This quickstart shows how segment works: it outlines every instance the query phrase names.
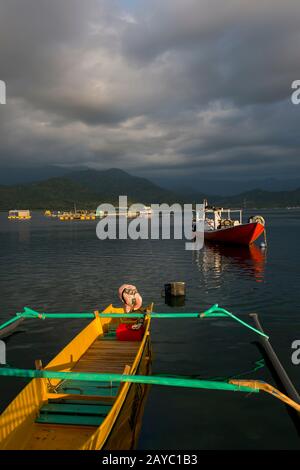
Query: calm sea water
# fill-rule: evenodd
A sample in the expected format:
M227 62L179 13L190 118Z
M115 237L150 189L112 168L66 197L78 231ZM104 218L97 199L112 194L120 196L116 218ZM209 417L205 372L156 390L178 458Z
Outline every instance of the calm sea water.
M270 335L273 345L296 386L300 389L300 366L294 366L291 361L291 343L300 337L299 274L300 254L298 246L300 236L300 211L259 211L268 221L268 251L231 248L206 247L198 253L184 250L184 241L99 241L96 237L94 222L61 222L35 213L29 222L8 221L5 214L0 214L0 319L5 320L26 306L42 311L78 312L104 308L109 303L119 304L117 292L119 286L125 282L137 285L143 296L144 304L154 300L156 311L201 311L216 302L238 315L258 311L265 329ZM295 427L284 405L270 396L261 394L247 395L237 393L157 387L152 386L147 401L138 448L146 449L300 449L300 440ZM255 343L255 335L228 319L213 320L152 320L152 338L154 358L153 373L198 376L205 378L229 377L245 373L245 377L274 381L266 366L254 372L256 362L262 357ZM82 328L84 321L25 321L20 328L20 332L7 339L7 361L11 366L32 368L36 358L41 358L45 364ZM162 292L164 283L175 280L186 281L187 297L185 306L173 308L165 304ZM0 405L1 411L25 384L24 380L0 378Z

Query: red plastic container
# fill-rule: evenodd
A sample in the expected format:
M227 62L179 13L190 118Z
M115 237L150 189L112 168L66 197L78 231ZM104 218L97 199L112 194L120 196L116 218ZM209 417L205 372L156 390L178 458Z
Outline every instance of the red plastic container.
M121 323L118 327L116 331L116 334L117 340L122 341L141 341L144 335L145 329L142 325L138 330L132 329L132 328L130 324Z

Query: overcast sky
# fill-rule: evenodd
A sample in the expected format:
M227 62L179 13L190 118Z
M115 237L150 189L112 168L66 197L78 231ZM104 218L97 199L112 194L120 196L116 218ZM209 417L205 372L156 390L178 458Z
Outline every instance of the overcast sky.
M180 177L188 185L190 176L209 179L253 179L262 177L293 178L299 174L300 107L291 103L291 83L300 77L300 0L19 0L3 0L0 5L0 78L7 84L7 105L0 105L0 168L14 165L33 167L49 165L86 166L101 169L115 167L161 181Z

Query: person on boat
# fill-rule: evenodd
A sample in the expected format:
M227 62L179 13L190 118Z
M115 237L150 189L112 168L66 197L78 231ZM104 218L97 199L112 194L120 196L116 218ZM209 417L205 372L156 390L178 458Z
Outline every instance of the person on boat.
M135 285L123 284L119 289L119 298L123 303L125 312L128 313L140 310L142 306L142 298L137 289ZM132 325L131 329L139 329L143 325L144 321L143 319L139 319Z
M222 217L222 209L220 208L214 208L214 227L215 229L219 229L221 227Z
M124 308L126 312L127 313L128 313L139 310L142 306L142 298L137 289L136 286L127 284L123 284L119 289L119 296L120 300L124 303Z

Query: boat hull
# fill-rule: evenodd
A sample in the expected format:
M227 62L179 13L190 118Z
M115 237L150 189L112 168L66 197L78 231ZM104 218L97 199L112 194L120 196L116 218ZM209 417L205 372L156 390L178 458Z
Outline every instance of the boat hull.
M142 406L130 414L130 405L134 400L136 387L128 382L117 384L111 382L78 384L73 379L63 380L39 378L31 380L0 416L0 450L97 450L110 447L114 445L124 450L128 447L135 447L139 426L133 432L137 433L130 440L128 434L128 425L124 420L124 414L133 426L133 417L141 419ZM150 347L150 317L146 316L143 341L133 342L118 341L115 337L111 338L110 334L121 321L127 321L124 310L110 305L103 313L110 314L105 318L97 316L44 368L51 371L98 372L136 375L139 371L146 372L151 358ZM124 314L124 319L113 318L113 313ZM150 314L152 305L147 310Z
M147 399L150 388L150 385L137 383L129 384L129 389L123 405L111 431L102 447L102 450L134 450L137 448L138 440L142 425L142 420ZM152 349L149 337L148 343L144 349L137 371L137 375L151 375L152 359Z
M264 231L264 226L257 222L255 223L249 223L231 227L215 230L205 231L204 238L206 241L213 242L231 244L246 245L250 245L255 242Z

